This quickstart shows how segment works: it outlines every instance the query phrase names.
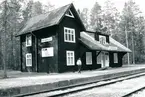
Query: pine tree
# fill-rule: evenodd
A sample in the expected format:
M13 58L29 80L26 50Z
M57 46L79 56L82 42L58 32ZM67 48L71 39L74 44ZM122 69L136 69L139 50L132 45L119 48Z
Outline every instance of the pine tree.
M93 30L97 30L98 31L103 27L102 24L102 13L101 6L97 3L99 2L96 2L91 11L90 20L90 26L91 26Z
M80 14L81 19L84 24L87 30L89 28L88 19L89 18L88 15L89 13L87 8L85 8L81 11L79 11L79 16Z
M132 58L131 57L129 58L129 53L128 56L128 65L129 63L129 59L131 59L132 59L132 63L135 63L135 53L134 42L135 44L134 40L136 36L137 38L137 35L136 35L138 31L137 30L136 28L138 24L137 21L137 20L140 15L140 11L138 7L135 2L134 2L131 0L129 1L126 3L125 3L121 17L120 26L120 33L122 33L122 42L126 44L127 46L128 47L132 49ZM124 38L125 36L126 38L126 39Z
M103 26L107 27L107 34L108 32L111 36L115 36L116 33L117 35L118 29L119 15L119 13L117 9L114 5L114 3L113 3L109 0L108 0L105 2L105 6L104 6L102 11L103 21L102 19Z

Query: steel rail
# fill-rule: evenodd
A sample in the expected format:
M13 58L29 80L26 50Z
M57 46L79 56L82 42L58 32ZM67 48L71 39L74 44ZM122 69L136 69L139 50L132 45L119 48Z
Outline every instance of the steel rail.
M102 80L96 82L95 80L95 82L91 82L83 84L77 85L68 86L52 90L36 92L32 93L24 94L17 95L14 97L20 97L31 96L38 95L46 93L48 94L49 93L51 94L46 97L50 97L63 96L65 95L78 92L85 90L91 89L93 88L105 86L116 83L116 82L120 82L126 80L136 78L142 76L144 76L145 74L145 73L138 73L140 74L136 74L124 76L117 78L119 77L115 78L111 78ZM107 81L102 83L100 84L97 84L102 81ZM73 89L78 87L82 87L84 88L75 89ZM54 93L52 92L57 92L57 90L59 93ZM122 97L126 97L128 96L124 96ZM63 91L61 92L59 92L59 91ZM92 85L93 84L95 85Z

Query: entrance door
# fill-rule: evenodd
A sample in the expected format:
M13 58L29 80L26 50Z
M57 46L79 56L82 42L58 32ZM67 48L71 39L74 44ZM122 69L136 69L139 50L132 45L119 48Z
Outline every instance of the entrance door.
M101 66L102 68L105 67L105 59L104 52L102 52L101 55Z
M108 67L109 67L109 53L106 52L105 55L105 66Z
M101 62L101 66L102 68L105 67L109 67L109 56L108 52L102 52L101 57L102 58Z
M48 57L46 57L43 55L43 51L44 52L48 49L45 49L49 46L48 45L47 43L41 43L41 42L39 39L38 46L38 72L47 72L48 74L49 70L49 66Z

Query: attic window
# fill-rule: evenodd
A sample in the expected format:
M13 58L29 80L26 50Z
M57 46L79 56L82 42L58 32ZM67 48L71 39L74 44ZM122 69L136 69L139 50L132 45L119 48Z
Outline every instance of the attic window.
M74 17L74 16L71 11L70 9L65 15L69 17L75 18Z

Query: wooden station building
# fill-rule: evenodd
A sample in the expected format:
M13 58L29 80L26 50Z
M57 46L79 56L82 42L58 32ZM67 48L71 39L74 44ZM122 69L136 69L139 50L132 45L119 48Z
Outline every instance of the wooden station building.
M70 71L74 71L78 69L76 62L79 58L81 58L82 64L82 70L90 70L105 67L117 67L122 66L122 59L125 54L129 52L131 52L131 50L127 48L109 36L109 35L98 32L95 33L90 31L86 31L86 30L76 10L73 5L74 4L71 4L64 6L47 13L36 16L28 20L22 29L18 32L16 36L20 37L21 63L21 71L24 72L43 72L52 73L56 72L57 73Z

